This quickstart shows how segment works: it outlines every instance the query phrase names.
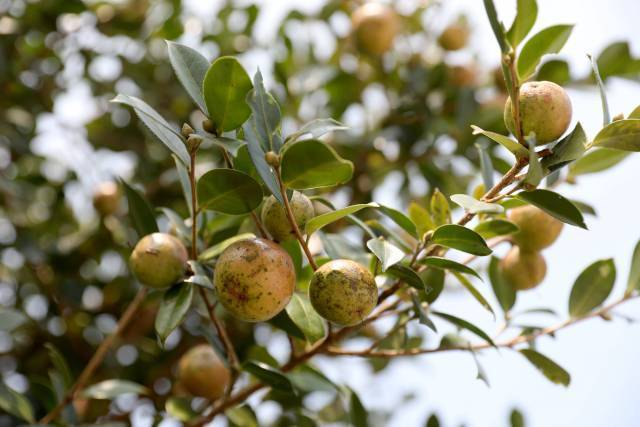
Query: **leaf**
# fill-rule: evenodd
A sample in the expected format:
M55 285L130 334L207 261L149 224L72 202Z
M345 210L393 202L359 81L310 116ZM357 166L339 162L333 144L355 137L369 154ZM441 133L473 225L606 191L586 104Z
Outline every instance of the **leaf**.
M626 119L613 122L606 126L597 134L592 143L593 146L615 149L619 150L636 152L640 151L640 119Z
M477 370L476 379L483 381L487 387L490 387L490 385L488 377L485 371L477 357L475 352L472 349L470 352L473 358L476 365Z
M282 194L274 171L266 162L265 157L265 153L262 148L256 131L252 124L253 121L249 121L243 125L243 129L244 135L248 142L247 146L249 155L253 164L255 167L258 174L268 188L281 205L284 205L284 199Z
M246 101L247 94L252 88L251 80L238 60L229 56L224 56L215 60L206 72L203 83L203 94L210 118L213 122L218 134L238 128L250 117L251 110Z
M157 112L150 106L140 99L132 96L119 94L110 102L126 104L133 107L136 114L158 139L166 146L186 165L190 164L190 157L179 131L171 125Z
M640 290L640 242L638 242L635 247L631 260L631 264L627 286L626 294L630 294L634 290Z
M486 309L493 315L495 320L495 314L491 306L481 293L479 292L467 278L460 273L454 271L453 274L467 291Z
M196 418L198 414L191 406L191 400L193 399L182 397L174 397L172 396L167 399L165 403L165 412L173 418L185 423L190 421Z
M20 311L13 308L0 306L0 330L10 332L21 326L27 322L28 318Z
M415 202L411 202L408 208L409 217L416 226L419 236L423 236L426 232L431 230L436 227L429 211L417 203Z
M550 81L562 86L567 85L571 80L569 65L565 60L553 59L544 62L538 69L535 79L537 81Z
M587 55L590 61L592 68L600 94L603 113L603 126L607 126L611 122L611 118L605 89L604 84L599 71L598 65L591 55Z
M511 48L507 39L503 23L499 21L493 0L484 0L484 6L492 29L500 47L502 54L507 54Z
M588 152L583 156L575 161L570 167L570 175L575 176L599 172L600 172L616 165L626 158L630 153L625 151L603 148L600 149L592 150Z
M476 214L479 213L502 213L504 210L504 208L498 204L492 203L483 202L465 194L455 194L449 197L452 201L470 213Z
M176 168L181 187L189 212L193 211L191 195L191 185L190 181L189 172L186 166L180 160L176 155L172 155Z
M479 158L484 187L486 189L494 187L494 181L493 177L494 173L494 170L489 150L489 145L488 141L484 140L480 140L474 144L478 151Z
M296 325L288 314L286 310L282 310L274 317L267 322L277 328L282 330L288 334L293 337L303 340L307 339L303 331Z
M528 41L523 47L518 58L517 67L518 74L521 80L526 80L533 74L542 57L547 54L556 53L560 51L568 39L573 29L573 25L556 25L544 29L533 36Z
M224 412L229 421L230 427L259 427L256 415L252 408L247 404L241 404L243 405L236 406Z
M494 237L512 234L518 231L519 227L513 223L509 221L502 219L493 219L491 220L485 221L478 224L474 229L475 232L479 234L482 238L489 239Z
M527 142L529 145L529 165L527 173L524 180L524 183L530 185L528 186L537 187L545 176L545 172L543 170L538 158L537 152L535 150L535 141L530 138L527 138Z
M525 427L524 417L523 416L521 412L516 409L511 410L510 419L510 427Z
M286 139L286 141L294 141L305 135L310 135L314 140L325 134L337 130L345 130L349 127L333 119L329 118L327 119L315 119L301 127L298 131L290 135Z
M413 269L407 266L400 264L396 264L387 269L387 274L397 278L403 281L412 287L419 290L424 291L428 294L431 292L431 289Z
M123 394L134 394L143 395L148 393L148 390L143 386L137 383L125 380L114 379L110 379L92 385L82 391L81 396L88 399L110 400Z
M432 311L432 314L442 318L446 320L460 328L465 329L473 333L484 340L491 345L495 347L495 344L492 340L486 333L476 326L469 322L465 320L449 314L441 312L436 311Z
M433 193L431 197L430 204L431 215L434 222L437 226L447 224L451 222L451 216L449 204L446 197L436 188Z
M412 221L412 220L403 213L397 210L383 205L378 205L377 209L386 216L393 221L409 234L414 237L418 237L416 225Z
M587 138L585 133L580 123L577 123L572 132L559 141L553 148L553 153L541 161L542 166L552 171L556 170L577 159L583 156L586 150Z
M423 259L421 263L430 267L444 270L448 270L454 272L469 274L481 279L480 275L476 271L469 267L463 264L453 260L441 257L435 256L429 256Z
M309 392L318 391L335 392L339 387L335 384L320 371L312 366L306 364L298 367L286 375L297 389Z
M437 329L435 325L432 321L427 315L427 314L423 308L421 303L416 293L411 291L411 297L415 313L418 317L420 323L430 328L433 332L437 333Z
M357 394L352 389L348 388L350 393L349 414L350 425L354 427L369 427L368 415L366 409L363 405Z
M164 343L167 338L176 327L182 322L192 303L194 287L189 283L181 283L175 285L165 292L156 315L155 322L155 329L161 342Z
M184 282L196 285L210 290L215 290L211 279L210 278L210 273L205 269L203 265L198 262L193 260L189 260L188 264L190 268L194 273L193 275L189 276L183 280Z
M72 385L73 379L70 369L64 357L60 352L54 345L50 343L46 343L45 345L50 359L56 370L61 376L64 383L65 390Z
M258 362L244 362L241 368L246 372L254 376L264 383L275 389L287 392L293 392L293 388L289 379L279 371L272 367L264 363Z
M640 119L640 105L637 107L629 114L628 119Z
M276 101L271 94L266 91L263 82L263 78L259 68L254 77L254 86L247 96L247 101L252 112L251 119L255 122L255 126L262 146L265 150L278 151L279 149L274 142L273 136L280 125L281 116L280 109Z
M510 152L516 156L516 158L527 157L528 155L528 150L516 141L506 136L490 131L486 131L475 125L470 125L473 130L473 135L481 134L500 144Z
M538 8L536 0L517 0L517 14L511 26L507 32L507 38L512 46L516 47L527 35L531 30L535 23L538 12Z
M527 202L541 209L550 215L565 223L587 229L583 216L579 209L568 200L559 194L549 190L543 189L537 189L530 191L524 191L516 194L516 198Z
M209 141L213 144L222 148L230 153L233 157L237 156L240 149L247 143L243 141L233 138L228 137L220 136L219 137L200 134L194 134L200 137L204 140Z
M318 341L324 337L326 333L324 320L314 309L306 296L294 293L289 303L286 308L286 311L291 319L300 329L304 334L308 342L312 344Z
M248 175L237 170L220 168L212 170L204 174L197 182L197 194L200 208L232 215L239 215L249 213L258 207L262 201L263 196L260 184Z
M488 271L489 278L495 295L503 311L507 314L515 305L517 293L513 288L505 279L499 266L499 259L493 256L492 256L489 264Z
M283 149L281 157L281 173L283 181L287 188L299 190L334 186L348 182L353 174L353 163L343 159L328 145L318 140L308 139L287 144Z
M5 385L3 381L0 381L0 408L1 408L8 413L20 419L22 419L32 424L36 422L33 408L29 400L24 396Z
M586 268L577 278L572 288L569 300L569 312L570 316L576 318L588 314L594 309L602 304L612 291L616 276L616 270L615 265L612 259L598 260Z
M371 239L366 242L366 245L381 263L381 270L384 272L391 266L401 261L405 257L405 253L401 250L381 237L375 239Z
M305 233L309 236L320 229L329 224L339 220L349 215L357 212L365 208L373 207L375 208L379 206L378 204L373 202L366 204L359 204L353 205L317 216L308 221L305 227Z
M560 384L566 387L570 384L570 374L564 369L552 360L538 352L531 349L523 349L518 351L541 372L547 379L556 384Z
M439 227L435 230L431 239L431 243L449 248L455 249L472 254L480 256L490 255L492 251L486 244L483 238L477 233L465 227L454 224L446 224Z
M207 261L215 258L221 254L224 250L234 243L243 240L253 238L256 236L252 233L242 233L224 240L207 249L200 254L198 258L201 261Z
M159 231L153 210L142 194L128 184L123 180L120 181L125 189L125 193L127 198L129 209L129 216L134 227L140 237L142 237Z
M184 45L167 40L169 59L174 70L180 82L189 95L192 99L207 116L208 112L202 93L203 82L207 71L209 67L209 61L197 51Z

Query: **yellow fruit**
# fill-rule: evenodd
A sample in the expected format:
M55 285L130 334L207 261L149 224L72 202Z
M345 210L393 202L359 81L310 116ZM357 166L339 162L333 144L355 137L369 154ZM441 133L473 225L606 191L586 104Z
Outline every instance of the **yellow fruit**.
M130 257L130 266L133 274L140 282L149 287L154 288L164 288L172 285L179 281L184 275L187 267L188 254L186 249L180 240L175 237L165 233L153 233L142 238L136 245Z
M469 30L467 26L461 23L456 23L450 25L443 31L438 39L438 42L443 49L451 51L455 51L463 48L466 46L469 36Z
M269 320L280 312L288 303L295 288L295 269L292 261L288 253L278 245L268 240L259 238L252 238L239 241L228 247L220 256L215 266L214 281L220 302L236 318L250 322L257 322Z
M211 347L205 344L200 344L191 349L181 357L178 367L178 376L180 385L189 393L192 395L206 398L212 401L217 399L224 395L226 389L230 382L230 374L229 370Z
M342 325L354 325L362 322L376 306L378 297L377 287L373 275L365 267L358 263L350 260L334 260L323 265L314 273L309 286L309 297L314 308L321 316L330 321Z
M352 30L355 41L360 50L369 54L376 55L381 55L389 50L393 45L394 40L399 28L398 18L394 10L390 6L375 2L367 2L355 10L352 15Z
M285 207L280 204L274 196L269 196L263 204L261 217L263 224L272 237L277 241L284 241L296 238L295 232L291 226L286 214ZM300 192L294 191L290 203L294 218L298 227L303 234L304 228L308 220L312 218L315 213L313 205L309 198Z
M542 255L538 252L527 252L523 251L518 247L514 246L510 250L500 264L503 275L507 282L516 290L525 290L533 288L540 284L543 280L546 274L546 263Z
M564 224L562 222L536 207L531 205L526 205L509 210L508 219L519 227L519 231L511 236L512 240L516 244L523 250L528 252L539 251L549 246L555 242L562 230Z
M120 204L121 195L119 186L113 182L104 182L97 187L93 195L93 206L100 215L105 216L111 215L117 211Z
M520 115L522 122L523 134L526 138L531 132L535 133L537 146L558 140L566 131L570 125L572 114L572 107L570 99L564 89L555 83L546 81L528 82L522 85L519 93ZM510 131L515 134L515 127L513 117L511 100L509 97L505 103L504 116L505 124Z

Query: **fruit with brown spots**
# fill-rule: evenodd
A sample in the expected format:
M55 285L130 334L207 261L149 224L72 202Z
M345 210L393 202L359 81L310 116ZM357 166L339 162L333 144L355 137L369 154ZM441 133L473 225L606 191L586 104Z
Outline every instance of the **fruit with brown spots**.
M215 267L214 280L220 302L235 318L250 322L257 322L269 320L278 314L288 303L295 289L295 269L289 254L277 244L269 240L258 238L252 238L239 241L229 246L219 257Z
M390 50L392 46L399 29L398 17L393 9L386 5L372 1L364 4L356 9L352 15L352 33L357 46L362 51L369 54L379 56Z
M513 246L507 254L501 261L500 266L505 280L516 290L525 290L533 288L540 284L544 279L547 270L546 263L542 255L538 252L526 252L517 246Z
M322 317L334 323L342 325L354 325L363 321L376 306L378 297L377 287L373 275L363 266L355 261L341 259L331 261L318 268L312 277L309 287L309 297L314 308Z
M572 107L570 99L564 89L555 83L546 81L524 83L521 87L519 93L520 116L522 121L523 136L527 137L531 132L535 133L536 145L542 145L559 139L566 131L570 124L572 116ZM509 97L505 103L504 116L505 125L515 135L515 126L513 116L511 99Z
M121 197L120 187L115 182L102 182L96 189L93 195L93 206L100 215L105 216L114 214L119 208Z
M158 289L165 288L178 282L185 274L187 267L188 254L186 249L180 240L173 236L165 233L153 233L142 238L136 245L130 257L130 264L131 270L134 275L140 282L149 287Z
M271 236L277 241L284 241L296 238L295 233L289 222L284 206L281 205L274 196L269 196L263 204L261 217L263 224ZM308 220L312 218L315 213L313 205L309 198L300 192L294 191L290 201L291 211L298 227L304 234L304 228Z
M438 39L439 45L444 49L450 51L455 51L464 48L467 44L469 36L469 29L466 23L460 22L449 25L441 34Z
M513 234L511 238L522 250L529 252L539 251L553 244L557 239L563 228L563 223L535 206L529 205L519 207L509 210L508 219L519 227L519 231Z
M206 398L213 401L223 396L230 382L230 372L223 362L209 345L201 344L192 348L181 357L178 367L178 377L180 385L189 393L192 395Z

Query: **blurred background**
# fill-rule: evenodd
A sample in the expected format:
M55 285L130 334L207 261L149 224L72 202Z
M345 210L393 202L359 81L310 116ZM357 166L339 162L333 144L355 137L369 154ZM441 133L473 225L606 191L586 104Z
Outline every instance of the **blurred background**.
M360 53L350 38L350 13L360 2L315 1L111 1L0 0L0 370L4 384L41 402L51 398L45 386L48 358L42 344L52 341L77 373L115 323L125 304L136 291L125 265L132 238L125 209L101 218L91 201L98 184L120 177L143 187L155 206L166 206L183 215L187 213L171 158L127 108L108 103L118 92L139 96L174 123L200 125L202 118L176 79L168 61L164 38L190 45L211 60L223 54L237 55L251 76L259 67L284 113L283 134L316 117L333 117L349 125L351 130L332 136L331 143L357 166L353 183L327 196L339 206L373 200L403 209L412 200L426 200L436 187L447 195L471 191L480 182L478 154L469 124L506 134L502 118L505 95L494 72L499 62L499 51L480 0L406 1L392 2L404 24L392 51L378 58ZM334 380L352 385L370 411L380 412L379 425L420 426L435 412L443 426L490 427L508 425L513 408L523 413L527 426L634 426L640 423L635 393L640 376L635 368L640 352L640 328L625 317L637 317L640 304L636 300L620 308L613 321L591 320L539 341L539 349L570 371L573 380L567 389L550 383L517 353L488 351L478 356L491 386L476 379L477 367L470 354L448 353L395 361L384 367L364 360L318 358L318 365ZM574 121L580 121L591 138L602 125L600 98L592 79L587 53L595 55L606 83L612 114L631 112L640 102L640 30L637 25L640 3L634 0L615 0L604 5L596 0L539 0L539 18L533 32L557 23L577 24L562 53L543 65L537 78L554 80L568 88L574 106ZM598 216L588 216L589 232L566 226L559 241L544 253L550 270L542 286L520 297L515 310L544 306L555 309L561 318L527 317L533 326L554 323L566 316L568 295L576 276L595 259L614 257L618 268L617 294L624 291L632 250L639 238L637 186L640 157L631 155L612 168L596 174L574 176L577 185L561 184L560 193L595 207ZM172 386L174 361L199 338L200 317L194 313L161 351L153 335L153 315L157 302L151 298L143 315L107 360L100 377L129 377L154 389L151 399L114 401L116 413L131 414L134 425L175 425L179 422L159 413ZM473 320L486 331L494 331L498 324L467 295L450 284L437 306ZM266 348L278 360L287 338L263 325L252 331L228 319L244 352ZM465 21L471 33L464 48L450 52L438 45L438 37L449 24ZM241 224L222 217L207 226L216 240L235 234ZM277 421L281 411L277 403L251 403L265 426ZM498 13L507 26L515 14L515 0L497 0ZM497 146L490 152L497 174L507 169L509 156ZM328 396L310 397L308 407L320 411L331 403ZM198 166L203 171L222 160L211 151ZM333 239L347 247L355 245L347 230ZM490 296L490 285L478 282L479 289ZM12 425L12 420L0 414L0 425ZM93 402L86 411L100 411Z

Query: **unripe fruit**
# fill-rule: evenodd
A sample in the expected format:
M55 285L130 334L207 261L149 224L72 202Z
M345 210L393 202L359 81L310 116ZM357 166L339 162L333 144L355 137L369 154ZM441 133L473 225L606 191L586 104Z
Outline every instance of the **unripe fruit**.
M278 241L285 241L296 237L295 233L288 219L285 208L278 201L273 195L266 199L263 205L261 216L263 224L272 237ZM315 211L312 203L309 198L300 192L294 191L290 203L291 209L296 223L301 232L304 232L304 228L308 220L314 217Z
M229 370L210 346L205 344L200 344L190 350L181 357L178 367L178 376L180 384L186 391L195 396L203 397L213 401L223 396L230 382L231 376Z
M506 281L516 290L525 290L533 288L542 282L546 274L546 263L542 255L538 252L526 252L515 246L510 249L505 257L500 263L501 270Z
M377 287L373 275L362 265L354 261L341 259L330 261L317 269L312 278L309 287L309 295L311 303L315 309L323 318L340 325L354 325L362 322L376 306L378 297Z
M391 7L377 2L368 2L357 8L352 15L352 30L355 41L359 49L367 53L374 55L381 55L389 50L392 46L399 27L397 15Z
M130 266L133 274L140 282L149 287L158 289L165 288L174 284L184 276L187 266L188 254L186 249L180 240L175 237L165 233L153 233L142 238L136 245L130 257Z
M121 195L119 186L113 182L104 182L98 186L93 195L93 207L103 216L107 216L116 212L120 204Z
M443 31L438 39L438 42L443 49L450 51L455 51L463 48L466 46L469 36L469 30L467 26L461 23L456 23L450 25Z
M518 245L522 250L530 252L535 251L539 251L551 245L558 237L562 230L564 224L562 222L536 207L531 205L526 205L509 210L508 219L519 227L519 231L513 234L511 237L514 243Z
M288 303L295 289L295 269L292 261L288 253L278 245L268 240L259 238L252 238L239 241L229 246L219 257L215 267L214 280L220 302L236 318L250 322L257 322L269 320L278 314Z
M556 140L562 136L570 125L572 114L572 107L571 102L565 90L555 83L546 81L528 82L522 85L519 92L520 115L523 129L523 136L527 137L531 132L535 133L537 145L545 144ZM515 129L511 101L509 97L505 103L504 116L505 125L515 135Z

